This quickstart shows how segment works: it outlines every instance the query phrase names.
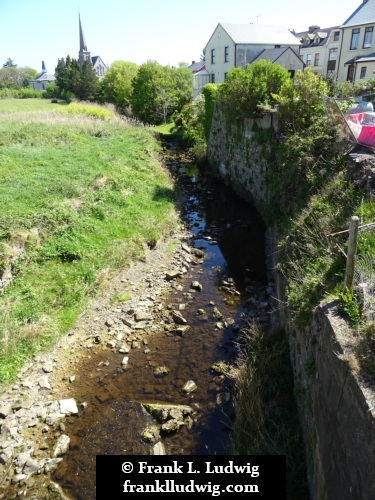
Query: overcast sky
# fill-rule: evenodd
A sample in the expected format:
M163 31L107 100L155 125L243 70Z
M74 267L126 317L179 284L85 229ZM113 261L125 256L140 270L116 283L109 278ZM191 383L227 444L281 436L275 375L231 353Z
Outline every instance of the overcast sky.
M250 23L268 25L280 25L295 31L303 31L316 24L323 28L342 24L362 2L353 0L300 2L289 0L271 0L260 2L245 0L59 0L0 0L0 68L9 57L17 66L28 66L40 71L44 60L48 71L53 74L59 58L69 55L73 58L78 58L79 45L78 10L80 12L86 43L92 56L99 55L108 66L115 60L131 61L140 64L152 59L163 65L176 65L180 62L198 61L207 42L218 23Z

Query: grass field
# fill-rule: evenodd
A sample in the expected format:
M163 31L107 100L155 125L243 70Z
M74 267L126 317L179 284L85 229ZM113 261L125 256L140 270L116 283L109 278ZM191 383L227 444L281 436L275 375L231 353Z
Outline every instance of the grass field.
M127 266L131 260L141 257L145 243L153 242L169 232L178 223L174 207L175 190L171 179L158 161L159 144L147 129L131 126L108 111L92 106L65 106L38 99L22 100L0 100L0 276L11 275L11 284L0 291L0 383L10 382L24 362L40 350L52 345L73 323L84 307L87 298L97 293L103 269L116 270Z

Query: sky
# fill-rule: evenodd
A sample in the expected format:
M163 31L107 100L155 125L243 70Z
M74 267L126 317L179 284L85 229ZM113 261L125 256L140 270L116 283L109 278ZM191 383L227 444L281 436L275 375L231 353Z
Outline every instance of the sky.
M218 23L246 23L283 26L296 32L305 31L313 24L323 28L341 25L362 2L358 0L315 0L311 2L298 2L294 0L270 0L259 2L247 0L37 0L0 0L0 67L10 58L19 67L30 67L40 72L44 60L48 74L53 74L59 58L64 58L68 55L78 60L79 42L79 30L78 11L80 13L86 44L92 56L99 56L107 66L118 60L141 64L153 59L162 65L176 66L181 62L199 61L204 48Z

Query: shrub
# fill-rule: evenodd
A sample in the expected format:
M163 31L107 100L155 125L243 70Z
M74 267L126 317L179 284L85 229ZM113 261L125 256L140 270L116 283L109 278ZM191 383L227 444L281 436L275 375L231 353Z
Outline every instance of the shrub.
M22 87L24 88L17 89L13 89L5 88L0 90L0 99L7 99L12 98L21 99L38 98L42 97L43 93L41 91L37 91L29 87Z
M275 103L275 95L279 93L282 86L287 83L291 82L290 75L282 66L266 61L261 60L257 62L250 64L244 69L240 68L233 68L228 74L227 80L220 86L218 98L232 119L236 119L246 117L251 117L255 118L263 115L265 111L274 107Z
M206 140L208 140L211 128L212 120L214 111L215 103L219 86L215 84L208 84L204 86L202 93L203 92L204 97L205 101L204 126L204 131Z
M93 105L89 105L76 103L71 103L60 111L66 113L76 115L83 115L100 119L101 120L108 120L114 117L113 113L101 107Z

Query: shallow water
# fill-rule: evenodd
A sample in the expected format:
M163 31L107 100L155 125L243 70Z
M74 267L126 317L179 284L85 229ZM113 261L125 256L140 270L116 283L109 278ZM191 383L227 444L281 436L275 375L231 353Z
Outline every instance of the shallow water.
M140 439L142 431L153 419L142 411L140 402L157 402L194 405L197 415L191 428L184 427L180 432L162 438L167 454L202 455L228 454L233 403L220 404L217 399L222 393L230 391L229 381L220 382L211 367L218 360L230 361L235 355L235 344L242 315L246 310L245 301L250 299L245 287L264 288L267 281L266 276L264 242L265 226L253 207L236 196L222 184L205 179L197 170L185 165L177 158L170 157L166 163L172 174L185 191L188 199L182 211L182 217L191 232L195 247L203 249L206 255L202 264L191 267L181 281L182 285L198 279L203 291L187 294L183 291L173 291L166 300L176 306L184 304L183 314L191 328L184 337L166 333L149 338L148 355L142 349L131 351L131 368L124 371L113 370L113 365L103 366L98 383L97 367L100 360L98 356L82 368L86 375L73 397L80 401L88 401L88 406L83 417L69 417L65 429L71 440L70 449L53 477L73 499L95 499L95 458L97 454L148 455L153 447ZM188 396L181 389L187 380L194 380L198 388ZM228 326L222 325L212 315L213 303L228 321ZM161 365L166 366L171 370L166 377L155 378L154 368ZM223 290L223 281L231 286ZM202 308L206 314L196 314Z

